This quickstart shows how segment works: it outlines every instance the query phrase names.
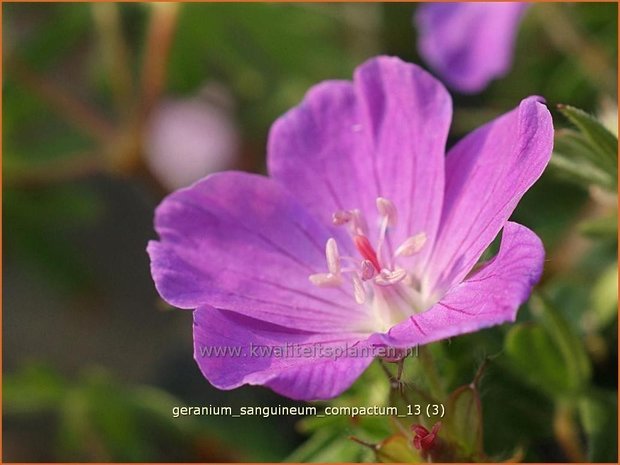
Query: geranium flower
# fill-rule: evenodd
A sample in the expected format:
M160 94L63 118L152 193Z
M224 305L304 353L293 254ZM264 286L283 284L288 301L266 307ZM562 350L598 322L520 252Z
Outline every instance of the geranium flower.
M465 2L461 3L429 3L418 6L415 16L415 22L418 32L418 52L447 85L463 93L475 93L484 89L492 79L504 76L511 67L518 26L528 4L517 2Z
M526 98L517 108L469 134L444 155L451 117L451 98L441 83L419 67L389 56L369 60L355 71L354 81L326 81L310 89L302 103L277 120L270 131L268 150L268 177L240 172L217 173L168 196L156 210L155 226L161 240L149 242L152 275L160 295L173 306L194 310L195 357L204 376L217 388L230 389L246 384L268 386L280 394L297 399L324 399L334 397L350 386L374 359L368 348L387 347L405 349L514 320L519 305L525 301L541 273L544 253L540 239L524 226L507 221L521 197L540 175L549 161L554 131L549 112L539 97ZM499 254L472 272L482 253L503 228ZM287 346L305 349L258 355L253 349Z

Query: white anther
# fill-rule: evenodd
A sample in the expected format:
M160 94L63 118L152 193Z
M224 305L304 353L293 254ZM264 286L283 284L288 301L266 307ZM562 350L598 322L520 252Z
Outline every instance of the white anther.
M397 211L395 205L391 201L387 199L382 197L377 197L376 202L377 209L381 217L387 218L387 225L390 227L394 227L397 223Z
M407 276L407 272L403 269L389 270L384 268L380 272L375 278L374 281L377 284L383 286L387 286L395 284L403 280Z
M341 211L336 211L332 216L332 223L337 226L340 226L348 223L352 219L352 215L351 212L343 210L339 210Z
M395 252L395 256L411 256L415 254L421 250L425 244L427 240L426 233L422 232L408 238L397 248Z
M360 278L364 281L371 279L375 276L376 272L375 268L371 261L366 259L364 259L361 263L361 267Z
M336 275L340 275L340 262L338 249L337 244L334 238L329 238L326 244L326 258L328 271L332 274Z
M354 294L355 299L358 304L363 304L366 300L366 292L364 286L362 282L358 276L354 274L352 277L353 286Z
M339 275L335 275L331 273L319 273L308 276L311 283L318 287L339 287L342 283L342 277Z

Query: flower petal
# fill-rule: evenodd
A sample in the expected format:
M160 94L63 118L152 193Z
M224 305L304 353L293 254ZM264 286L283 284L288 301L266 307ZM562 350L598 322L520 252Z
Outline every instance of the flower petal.
M451 87L464 93L475 93L483 90L492 79L505 75L510 68L520 19L527 7L527 3L511 2L466 2L462 3L429 3L419 6L415 16L415 21L419 36L418 43L419 52L425 60L439 75L443 81Z
M376 241L376 198L384 197L392 201L398 210L399 222L393 231L390 245L393 250L408 237L424 231L429 239L424 251L410 260L423 260L431 249L438 224L442 200L444 168L444 151L451 118L451 99L444 87L429 74L419 67L391 57L378 57L363 64L355 72L354 82L328 81L312 88L301 103L276 121L270 132L268 165L270 174L288 188L296 198L322 221L331 222L331 214L337 210L360 208L370 224L370 240Z
M366 316L366 310L355 303L351 288L345 286L336 288L318 288L310 283L309 275L326 270L325 244L330 235L326 228L318 223L277 183L265 177L243 173L230 172L212 175L190 187L176 192L167 197L157 209L155 223L162 241L148 244L152 273L158 290L165 300L176 307L191 308L206 305L228 309L284 326L319 331L334 331L355 328Z
M550 158L553 142L553 127L550 113L538 97L531 97L522 101L518 108L502 116L469 134L449 151L446 161L446 188L441 223L428 271L427 294L442 293L463 279L504 225L522 196L541 175Z
M504 228L499 253L480 270L463 282L452 288L441 300L428 310L413 316L392 328L387 334L376 334L371 337L371 342L380 343L402 348L433 342L506 322L515 320L518 308L528 297L533 287L539 280L543 269L544 251L541 241L532 231L517 223L507 222Z
M194 313L194 355L202 373L218 389L232 389L245 384L268 386L280 394L294 399L307 400L327 399L337 396L349 387L373 361L372 357L335 357L336 351L364 345L361 339L365 336L319 334L285 328L234 313L209 307L200 307Z

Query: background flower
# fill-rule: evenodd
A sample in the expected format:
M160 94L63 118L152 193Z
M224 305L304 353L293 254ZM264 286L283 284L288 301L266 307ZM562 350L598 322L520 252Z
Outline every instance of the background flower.
M520 2L464 2L462 3L427 3L419 6L415 14L415 23L418 36L418 49L421 56L447 85L463 93L476 93L484 89L491 80L501 77L507 73L511 67L519 23L529 4Z
M161 102L154 111L149 121L145 137L146 161L153 173L168 189L173 190L188 185L210 173L233 168L239 161L239 131L233 118L231 97L226 89L215 83L203 88L198 96L184 99L168 99Z

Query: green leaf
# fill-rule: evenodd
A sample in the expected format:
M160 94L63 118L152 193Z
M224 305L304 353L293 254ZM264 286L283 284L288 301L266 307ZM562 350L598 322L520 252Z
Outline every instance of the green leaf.
M459 387L449 396L446 407L446 414L444 422L446 428L450 433L454 441L458 443L462 449L463 456L479 456L482 452L482 409L479 394L476 387L473 383Z
M379 462L388 463L418 463L423 461L420 456L417 450L413 448L410 439L401 434L396 434L383 441L377 446L376 457Z
M593 238L608 239L614 240L617 238L618 228L617 229L618 221L618 216L616 211L613 214L592 219L583 222L579 224L579 230L585 235Z
M592 462L617 462L617 403L616 394L611 392L593 392L581 398L578 405L580 419L587 437L587 446L588 460Z
M618 156L617 151L617 137L610 132L604 125L595 118L582 110L566 105L558 105L559 110L576 126L577 130L567 129L557 130L555 136L554 153L550 163L551 167L570 181L588 186L594 184L615 192L617 185Z
M618 305L618 290L617 286L618 280L618 263L616 262L608 266L595 283L591 296L592 302L592 311L588 312L589 322L595 329L600 329L612 322L617 315Z
M539 324L523 324L512 327L506 338L505 347L512 366L518 373L521 378L551 397L564 393L569 389L568 381L570 377L561 352L544 327Z
M540 323L518 325L509 332L506 339L505 346L513 366L525 380L552 398L569 397L573 398L581 393L589 381L591 374L591 365L585 348L582 339L577 336L559 311L554 307L552 303L535 294L530 301L530 307Z
M595 150L593 152L599 155L600 168L616 173L618 166L618 142L616 137L601 123L595 118L584 111L574 107L566 105L559 105L558 108L587 138Z
M549 166L559 174L560 176L568 181L586 186L595 184L610 190L615 186L615 181L610 173L605 172L583 160L576 160L558 151L554 151Z
M21 371L15 374L5 374L3 381L3 395L4 411L6 415L39 413L57 408L65 393L66 385L64 381L57 373L45 366L38 364L34 364L26 367Z
M588 355L582 339L574 332L559 310L554 306L552 302L534 293L530 301L530 305L534 313L538 315L561 354L569 375L569 386L576 390L582 389L589 380L591 376L591 367Z
M313 463L320 462L356 462L364 459L367 460L373 456L370 450L354 442L347 436L342 434L342 430L325 429L317 431L301 446L284 460L284 462L309 462Z

